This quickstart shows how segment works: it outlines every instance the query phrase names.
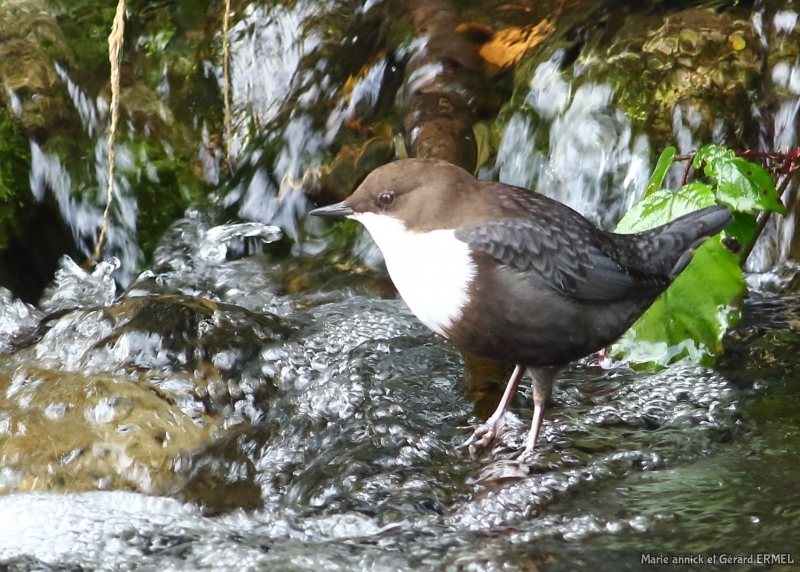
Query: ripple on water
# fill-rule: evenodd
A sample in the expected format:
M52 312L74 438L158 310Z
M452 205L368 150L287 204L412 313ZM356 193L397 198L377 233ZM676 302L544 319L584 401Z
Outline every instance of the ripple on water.
M222 303L232 279L257 270L248 257L230 260L213 247L207 261L197 260L192 242L210 234L197 219L179 224L180 241L159 253L158 266L115 303L53 315L32 345L6 358L4 366L11 374L6 394L20 411L37 409L49 424L80 417L95 431L109 431L104 447L71 443L55 452L61 470L79 467L90 457L101 458L141 490L164 491L164 473L137 462L109 436L137 435L150 420L134 419L140 398L155 412L154 404L168 395L171 414L184 413L200 436L206 430L216 437L201 449L177 447L168 416L159 445L179 479L167 488L174 496L200 504L149 504L136 496L14 495L1 499L8 511L36 511L46 519L56 512L67 539L44 536L34 547L8 538L0 554L10 558L34 555L44 562L75 562L87 567L123 567L135 562L175 570L204 566L226 569L337 566L344 568L410 569L434 566L445 553L451 566L476 567L504 558L526 563L525 545L553 542L590 542L595 537L643 535L676 518L698 518L695 512L633 504L619 507L619 488L648 486L643 474L667 475L716 452L735 435L740 422L739 393L720 373L680 364L653 375L575 365L559 377L530 477L493 483L480 479L483 470L508 461L524 443L531 402L521 394L506 421L506 432L493 448L474 460L457 447L467 437L472 408L460 384L463 360L452 347L429 333L400 302L344 294L323 305L301 294L285 296L292 309L291 323L257 312ZM54 374L18 368L25 356L44 368L108 374L86 407L76 410L69 395L42 396ZM0 473L0 483L19 491L30 477L11 468ZM157 394L119 392L119 384L134 381L157 389ZM205 291L213 302L174 295L185 287ZM0 418L0 431L19 438L16 418ZM224 239L254 230L238 228L222 234ZM32 519L18 534L36 529Z
M58 534L40 530L36 546L0 534L0 555L7 558L35 555L44 562L79 562L86 567L110 568L132 562L180 571L208 565L218 569L292 569L327 566L349 569L426 569L447 562L454 567L488 569L500 562L532 563L531 547L593 542L594 538L637 538L672 523L720 514L686 489L684 502L668 500L688 473L684 467L714 456L735 433L740 422L739 391L717 372L682 364L654 374L574 366L559 378L530 477L496 483L475 480L485 466L510 458L524 439L530 412L528 399L520 398L509 416L505 435L495 447L474 461L456 447L468 433L462 430L472 411L459 384L463 361L447 344L427 333L399 302L353 297L311 308L295 336L259 351L257 362L274 373L276 389L258 425L233 433L204 452L182 456L186 487L178 496L204 503L206 510L228 512L211 518L192 505L135 496L84 496L14 495L0 499L3 514L27 511L49 518L58 513ZM211 502L215 482L236 503L227 506ZM101 422L115 404L98 402L92 414ZM12 535L24 534L35 527L26 520ZM245 391L241 380L235 388L227 384L222 393ZM163 382L181 388L183 381L174 376ZM87 541L95 544L84 552L77 550ZM658 482L666 492L659 503ZM233 510L236 506L248 506L248 513Z

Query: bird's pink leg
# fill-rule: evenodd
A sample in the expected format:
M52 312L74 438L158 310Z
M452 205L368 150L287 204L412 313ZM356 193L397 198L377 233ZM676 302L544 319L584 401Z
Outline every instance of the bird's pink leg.
M526 442L525 448L519 457L519 460L524 463L533 459L533 453L543 420L546 402L552 391L553 381L559 370L554 368L532 368L531 372L533 380L532 384L534 409L531 426Z
M526 370L525 366L517 365L508 382L503 395L496 409L490 417L482 424L477 427L470 438L462 445L470 450L470 454L474 454L478 447L485 447L492 443L499 433L502 424L501 420L505 412L509 407L519 384Z

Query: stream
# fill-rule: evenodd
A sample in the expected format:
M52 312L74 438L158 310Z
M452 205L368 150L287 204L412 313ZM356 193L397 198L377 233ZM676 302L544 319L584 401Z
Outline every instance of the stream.
M0 2L0 75L4 82L0 127L0 193L14 182L27 190L11 225L0 210L0 470L0 570L287 570L465 571L800 570L800 298L797 294L793 186L784 197L790 216L768 226L747 264L749 293L739 322L723 339L725 352L713 369L682 360L656 372L593 356L572 364L558 377L529 476L499 481L485 477L523 447L532 410L530 381L524 380L500 440L473 457L461 446L498 396L496 382L470 379L462 354L422 325L396 295L371 238L350 220L330 226L306 214L312 205L341 198L370 170L398 154L398 90L407 72L420 82L434 68L410 18L415 2L359 1L234 2L230 33L232 131L227 136L222 100L221 2L139 2L129 7L114 207L100 264L87 265L102 223L107 181L108 93L105 43L114 9L94 0ZM481 55L494 66L478 79L456 53L442 65L484 98L471 99L478 176L542 190L610 229L641 195L660 149L671 143L684 153L709 140L743 148L787 150L798 144L800 29L792 2L543 5L521 1L452 2L469 38L501 37L500 29L543 35L543 45L517 54L507 42L504 57ZM666 57L684 67L654 80ZM658 98L638 103L633 91L652 89ZM676 187L684 167L678 164L668 175L668 186ZM679 93L682 80L695 84L689 95Z

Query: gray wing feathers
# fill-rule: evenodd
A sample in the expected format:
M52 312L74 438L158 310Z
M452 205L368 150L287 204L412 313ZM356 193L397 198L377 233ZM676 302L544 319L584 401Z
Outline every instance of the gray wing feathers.
M617 300L642 291L663 290L688 265L695 249L706 239L724 229L734 219L726 206L709 207L680 217L660 227L634 235L621 235L603 232L563 205L532 193L500 196L539 218L504 218L462 227L456 231L456 237L465 242L473 249L485 253L500 263L523 273L527 279L539 287L550 289L572 298L588 300ZM540 203L547 203L548 208L541 208Z
M608 300L621 298L627 295L637 280L593 243L591 235L583 229L566 228L551 225L545 226L536 220L519 218L508 218L479 224L459 229L455 236L468 243L471 248L484 252L499 262L525 274L528 279L540 287L551 289L571 297L590 300Z

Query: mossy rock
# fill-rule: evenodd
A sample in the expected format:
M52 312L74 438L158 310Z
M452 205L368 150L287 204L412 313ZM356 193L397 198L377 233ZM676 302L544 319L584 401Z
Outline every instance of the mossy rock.
M648 131L658 148L673 142L674 114L679 105L684 116L692 118L694 136L700 140L712 140L712 135L723 136L729 146L748 132L741 127L752 120L748 94L759 87L762 75L762 47L749 22L749 12L740 9L722 10L694 7L663 16L645 12L625 14L607 28L600 26L586 34L585 42L573 62L566 58L578 47L568 25L572 21L568 14L558 23L559 29L547 45L523 59L515 74L515 93L501 117L509 117L516 112L531 114L526 105L530 82L539 66L556 56L565 62L562 71L565 81L571 81L573 93L586 83L607 84L613 87L613 102L641 129Z
M181 453L198 448L210 441L213 424L198 424L150 385L122 377L100 374L94 375L28 367L14 371L5 366L0 373L0 391L4 397L0 401L0 492L35 490L55 490L69 492L98 489L119 489L155 493L168 489L174 477L174 459Z

